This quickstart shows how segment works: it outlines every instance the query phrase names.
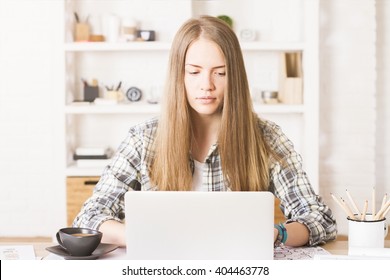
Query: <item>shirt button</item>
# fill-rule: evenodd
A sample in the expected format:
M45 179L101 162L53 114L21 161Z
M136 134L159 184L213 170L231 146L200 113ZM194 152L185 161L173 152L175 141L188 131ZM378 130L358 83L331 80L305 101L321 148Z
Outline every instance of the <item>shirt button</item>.
M123 212L119 212L118 217L119 219L123 220L125 217L125 213Z

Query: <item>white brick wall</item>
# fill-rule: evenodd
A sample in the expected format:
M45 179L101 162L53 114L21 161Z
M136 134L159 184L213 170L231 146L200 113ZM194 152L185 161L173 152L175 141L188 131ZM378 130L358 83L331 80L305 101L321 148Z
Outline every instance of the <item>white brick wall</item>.
M0 236L30 236L37 235L52 236L56 229L65 223L65 189L61 171L63 162L56 147L62 130L58 125L61 121L60 107L62 99L57 90L61 85L61 64L59 52L62 39L60 31L62 23L60 9L61 1L39 0L0 0L0 226ZM390 87L388 79L390 70L390 55L384 51L389 48L390 34L390 1L378 0L376 9L373 0L321 0L320 58L321 95L320 193L334 210L339 223L340 233L346 233L345 216L330 198L330 192L344 195L346 186L357 201L361 201L370 195L372 186L376 185L379 193L390 192L390 150L389 146L390 140ZM375 33L375 13L378 14L378 27ZM379 94L375 100L376 89Z
M330 197L331 192L344 197L346 188L355 199L358 205L363 205L364 199L369 198L373 187L376 183L375 148L376 118L376 56L375 39L376 41L375 0L357 0L327 1L323 0L321 4L320 61L321 68L320 73L321 86L320 99L321 108L320 117L320 190L324 198L333 209L338 222L340 234L346 234L347 230L346 216ZM377 194L383 193L377 186Z
M377 13L377 21L378 25L377 32L377 72L377 89L378 93L377 102L377 106L378 110L377 117L376 154L377 186L389 194L390 194L390 111L390 52L390 1L386 0L378 0L376 9Z

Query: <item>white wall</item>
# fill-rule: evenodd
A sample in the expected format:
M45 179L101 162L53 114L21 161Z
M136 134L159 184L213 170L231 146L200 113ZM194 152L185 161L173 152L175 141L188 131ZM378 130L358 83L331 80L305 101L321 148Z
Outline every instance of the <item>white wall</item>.
M0 0L0 189L0 236L52 236L55 231L66 222L65 203L65 189L62 173L62 159L55 143L62 137L61 97L59 93L61 85L62 65L60 50L62 39L62 28L61 1L43 0ZM346 187L360 201L368 196L373 186L377 187L379 195L390 191L389 162L390 158L389 139L389 80L389 54L384 52L389 43L390 13L389 0L378 0L376 9L373 0L321 0L321 35L320 40L321 72L321 120L320 193L334 210L339 223L340 233L346 233L345 217L329 196L330 191L343 195ZM378 27L375 33L375 13L378 14ZM374 111L378 105L378 114Z
M377 186L385 192L390 194L390 111L390 51L390 1L386 0L378 0L376 9L377 13L377 21L378 25L377 30L377 91L377 106L378 110L377 117L376 150L376 174Z
M58 127L61 123L58 119L60 112L59 107L61 95L61 73L60 48L62 40L62 28L61 9L62 1L0 0L0 186L0 236L51 236L59 226L65 224L65 189L61 174L61 164L55 144L58 140Z
M346 188L361 208L365 199L369 199L369 209L371 209L371 195L374 185L377 193L376 206L380 203L385 192L383 184L377 184L378 167L376 165L376 134L382 124L377 124L376 99L377 95L376 68L377 59L381 60L380 56L376 57L376 12L374 0L357 0L328 1L324 0L321 3L321 36L320 51L321 59L320 66L321 87L320 100L321 107L320 118L320 172L321 192L325 199L334 211L339 227L339 234L347 234L347 223L346 216L340 208L330 197L330 193L346 198Z

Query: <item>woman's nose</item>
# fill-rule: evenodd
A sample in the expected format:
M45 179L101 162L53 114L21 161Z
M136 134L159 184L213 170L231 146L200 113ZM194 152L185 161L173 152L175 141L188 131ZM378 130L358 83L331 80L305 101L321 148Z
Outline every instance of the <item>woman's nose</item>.
M210 91L214 90L214 86L212 80L212 75L209 73L202 75L201 88L202 91Z

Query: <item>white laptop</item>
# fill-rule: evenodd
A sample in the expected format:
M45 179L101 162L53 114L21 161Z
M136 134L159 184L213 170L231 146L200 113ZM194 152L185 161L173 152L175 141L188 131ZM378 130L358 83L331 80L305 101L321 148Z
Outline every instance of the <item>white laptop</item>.
M130 191L126 193L125 198L127 258L134 260L218 260L273 260L274 195L269 192L177 192L147 191Z

